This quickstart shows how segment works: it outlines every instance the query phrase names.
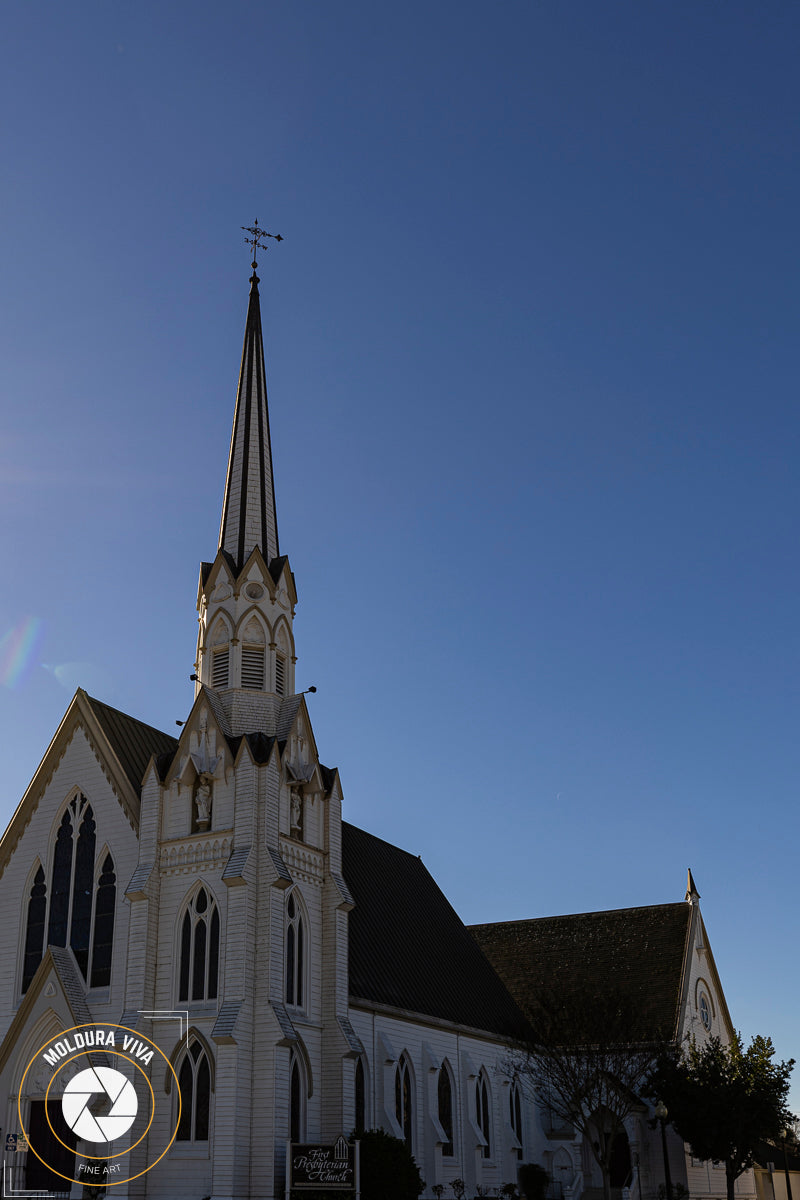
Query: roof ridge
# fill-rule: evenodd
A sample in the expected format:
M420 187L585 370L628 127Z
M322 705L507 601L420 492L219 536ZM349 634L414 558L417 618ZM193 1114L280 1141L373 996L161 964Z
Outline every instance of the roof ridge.
M467 928L489 928L503 926L532 924L562 920L570 920L580 917L596 917L607 916L618 913L630 913L650 911L657 909L690 909L684 900L648 905L632 906L606 910L592 910L583 912L560 914L528 918L515 918L491 922L481 922L467 926Z

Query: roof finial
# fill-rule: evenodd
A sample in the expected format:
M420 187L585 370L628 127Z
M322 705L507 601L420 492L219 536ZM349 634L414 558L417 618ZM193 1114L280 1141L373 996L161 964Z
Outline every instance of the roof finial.
M266 244L263 239L272 238L279 242L284 240L282 236L269 233L258 225L257 218L253 227L241 227L242 230L252 235L251 237L245 239L246 243L253 246L253 255L252 268L255 270L257 266L256 254L258 249L267 249Z
M699 901L700 895L696 887L690 867L687 871L687 889L685 899L689 904L694 905Z

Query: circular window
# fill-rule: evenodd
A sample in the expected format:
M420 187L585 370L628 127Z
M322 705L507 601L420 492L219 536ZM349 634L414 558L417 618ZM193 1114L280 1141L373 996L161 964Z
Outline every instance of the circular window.
M701 994L699 1007L701 1020L704 1027L707 1031L711 1029L711 1013L708 998L703 994Z
M253 600L258 600L264 595L264 589L259 583L248 583L245 589L246 595Z

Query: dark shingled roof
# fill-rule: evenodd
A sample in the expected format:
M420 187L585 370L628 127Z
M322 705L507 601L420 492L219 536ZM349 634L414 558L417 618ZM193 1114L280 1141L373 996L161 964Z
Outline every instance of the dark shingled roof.
M621 995L630 1001L648 1036L675 1036L683 968L692 907L685 902L644 907L470 926L472 934L522 1010L531 1012L539 994L557 994L578 999L589 994L600 997Z
M347 823L342 824L343 875L356 903L349 917L349 983L351 997L379 1003L498 1034L512 1036L521 1033L521 1016L500 980L420 859Z
M140 795L143 776L151 755L174 754L178 744L177 739L137 720L118 710L87 696L93 711L132 786Z

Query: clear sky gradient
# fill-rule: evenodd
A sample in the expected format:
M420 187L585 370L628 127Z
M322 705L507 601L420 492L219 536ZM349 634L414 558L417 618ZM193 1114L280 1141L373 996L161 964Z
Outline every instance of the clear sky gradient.
M735 1025L773 1035L780 1057L800 1056L798 1029L798 417L799 6L785 3L416 2L47 4L9 0L0 13L1 194L0 445L3 581L0 597L0 718L4 751L0 819L10 818L77 686L173 734L191 706L198 562L214 557L247 298L250 255L239 226L258 222L285 237L260 263L281 547L297 577L297 687L318 686L309 701L322 760L342 771L346 818L420 855L467 923L682 900L691 865Z

